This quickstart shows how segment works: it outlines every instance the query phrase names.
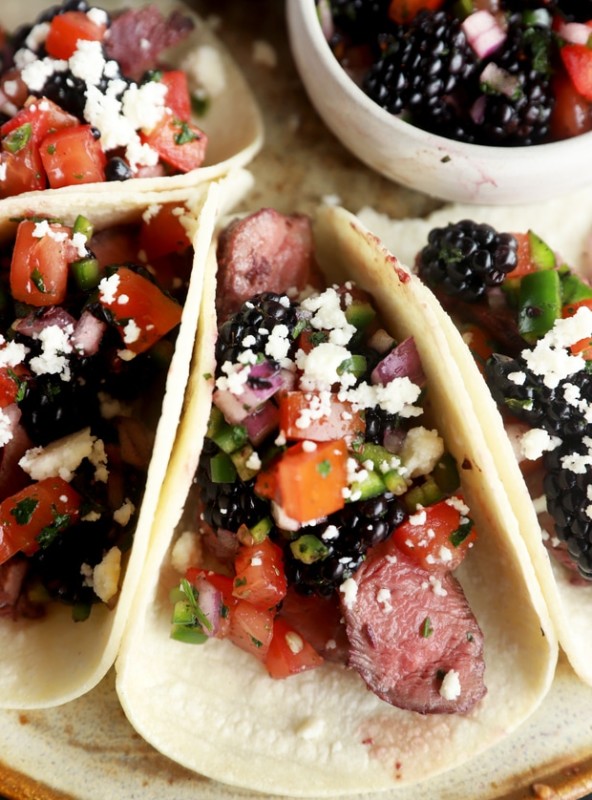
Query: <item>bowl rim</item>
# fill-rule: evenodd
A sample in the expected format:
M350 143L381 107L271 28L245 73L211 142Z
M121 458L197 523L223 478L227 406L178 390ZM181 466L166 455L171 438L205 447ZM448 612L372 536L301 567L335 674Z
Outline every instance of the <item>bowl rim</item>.
M323 33L318 16L316 0L288 0L289 9L299 17L300 21L310 36L311 44L327 68L331 76L351 99L362 107L363 111L375 117L379 123L392 130L393 135L404 135L410 137L416 144L425 146L427 142L441 151L458 152L459 148L468 158L472 155L482 160L492 160L519 161L525 159L543 161L551 157L565 160L569 153L569 160L577 159L578 155L588 155L592 147L592 130L566 139L525 146L506 146L486 145L463 142L425 130L395 116L369 98L348 74L335 57Z

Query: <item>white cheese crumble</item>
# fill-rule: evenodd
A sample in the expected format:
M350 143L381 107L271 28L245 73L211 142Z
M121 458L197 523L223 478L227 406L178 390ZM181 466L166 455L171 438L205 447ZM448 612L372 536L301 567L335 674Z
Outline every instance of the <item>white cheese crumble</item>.
M71 374L67 356L74 351L70 338L73 332L73 326L69 324L63 328L57 325L48 325L33 336L41 343L42 349L40 354L30 360L30 368L36 375L51 374L59 374L62 380L69 381Z
M98 438L90 434L90 426L77 432L53 441L44 448L38 447L30 448L20 460L19 465L32 479L38 481L51 477L60 477L64 480L71 481L75 471L85 458L90 460Z
M5 413L3 409L0 409L0 447L4 447L13 437L13 424L11 419L8 414Z
M92 584L95 594L105 603L109 603L117 593L121 571L121 552L118 547L112 547L105 555L100 563L96 565L92 573Z
M23 344L12 341L8 342L0 334L0 367L14 367L20 364L24 361L29 349Z
M173 545L170 558L172 567L180 574L184 575L189 567L201 563L201 537L197 535L192 531L187 530L182 532Z
M468 505L459 497L455 496L451 496L445 500L446 504L458 511L461 516L468 516L470 512Z
M261 459L259 455L255 450L249 456L244 465L249 469L255 471L260 471L262 464Z
M442 682L439 692L442 697L447 700L455 700L461 695L461 687L459 673L453 669L446 673Z
M544 385L552 389L556 388L562 380L585 368L586 361L579 355L572 355L568 349L573 344L587 337L592 337L592 310L586 307L580 307L572 317L557 320L551 330L540 339L532 350L526 349L522 351L522 356L533 373L542 377Z
M424 525L427 519L427 513L424 508L420 508L413 514L409 515L408 522L413 526L420 526Z
M391 612L393 607L391 603L391 593L389 589L385 588L380 588L377 593L376 598L377 603L383 607L383 612Z
M126 498L122 505L117 510L113 512L113 520L124 528L129 523L135 511L135 506L129 498Z
M422 426L410 428L405 438L400 455L409 477L413 478L431 473L444 453L444 442L436 430L429 430Z
M525 459L532 460L537 460L546 452L551 451L561 444L561 438L554 436L550 436L546 430L539 428L533 428L523 434L520 440L520 448L521 454Z
M354 579L350 577L343 582L339 587L339 591L343 594L345 606L349 609L353 608L356 601L358 589L358 585Z
M296 655L300 653L304 648L304 642L300 635L293 631L289 631L291 632L286 633L285 638L286 643L291 652Z
M355 326L348 322L345 313L341 308L341 299L335 288L331 287L322 292L311 296L302 300L301 306L303 310L311 312L312 316L309 321L314 329L329 331L329 343L334 345L345 346L356 332ZM346 350L346 358L350 355Z
M129 319L124 328L123 329L123 341L128 345L138 341L141 333L141 330L133 319Z
M113 304L116 298L120 281L120 276L116 273L115 273L109 277L101 279L98 287L99 289L99 300L107 305Z

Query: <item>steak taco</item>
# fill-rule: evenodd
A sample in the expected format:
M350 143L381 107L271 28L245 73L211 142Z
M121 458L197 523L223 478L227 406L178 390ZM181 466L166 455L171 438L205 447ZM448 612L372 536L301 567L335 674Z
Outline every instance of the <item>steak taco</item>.
M587 192L573 198L568 210L564 201L530 209L511 210L453 207L411 224L393 223L390 227L390 242L416 250L418 274L431 286L466 340L454 348L456 362L472 392L474 405L536 569L562 647L579 678L592 684L592 647L589 633L592 608L592 525L590 471L592 445L590 368L592 331L592 289L585 277L589 264L590 232L592 228L592 196ZM442 327L452 327L448 317Z
M203 278L193 262L204 263L222 190L216 183L205 191L152 193L123 197L119 207L96 196L91 208L86 195L68 197L69 203L46 200L37 214L31 201L11 200L10 214L0 219L2 305L0 339L0 428L0 637L5 644L0 659L0 706L33 709L64 703L91 689L107 672L114 660L148 545L152 520L174 440L191 359Z
M195 357L178 437L155 520L155 534L116 667L118 696L131 723L149 743L188 768L229 784L275 794L334 795L383 789L416 781L458 765L501 738L534 711L549 688L558 654L555 639L527 553L436 313L438 305L430 293L350 215L341 209L322 209L313 220L264 209L225 227L209 256Z
M46 8L42 0L22 5L13 0L3 5L3 27L0 56L0 199L24 193L112 191L112 182L138 181L143 191L176 189L211 180L247 163L262 144L262 123L254 99L235 65L204 23L186 5L165 0L147 4L107 2L99 8L77 0Z

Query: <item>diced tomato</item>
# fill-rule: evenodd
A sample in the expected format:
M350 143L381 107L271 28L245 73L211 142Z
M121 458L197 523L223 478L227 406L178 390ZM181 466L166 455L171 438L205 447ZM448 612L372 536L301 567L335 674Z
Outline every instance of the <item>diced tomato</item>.
M343 507L344 503L343 490L347 485L347 447L345 441L341 440L317 443L312 449L306 442L299 443L287 449L269 468L258 473L255 485L255 492L276 502L288 517L299 522L306 522L323 517Z
M81 497L67 482L58 477L44 479L29 486L14 495L5 499L0 505L0 563L3 563L21 550L30 556L44 544L38 540L40 536L52 537L78 520L80 511Z
M566 44L560 48L560 55L567 72L577 92L588 101L592 101L592 50L585 44Z
M281 679L321 666L325 661L304 638L283 619L277 616L273 624L273 636L264 663L271 677L275 679Z
M518 259L517 266L505 276L505 281L510 281L521 278L527 274L537 271L537 265L532 261L529 237L527 233L513 233L512 235L516 238L518 245L517 253Z
M189 92L187 76L185 72L181 70L172 70L163 72L161 80L167 88L167 93L165 97L165 106L170 109L175 117L180 120L189 121L191 114L191 101Z
M592 130L592 105L576 91L575 87L567 75L563 71L554 76L552 81L553 93L555 100L552 112L550 124L551 135L553 140L562 140L585 133Z
M16 152L3 151L0 156L0 162L4 175L0 180L0 198L15 196L30 191L44 190L47 186L47 179L40 156L38 147L30 141Z
M99 299L102 305L111 311L115 322L120 331L127 349L137 354L145 351L180 323L182 312L181 306L161 291L159 287L143 276L126 267L119 267L110 279L112 291L107 294L100 292Z
M476 539L476 533L471 523L463 518L459 510L448 500L443 500L416 512L395 529L391 538L396 546L428 570L454 570L461 563L468 549Z
M100 141L94 137L91 126L87 125L79 125L60 130L45 137L40 146L40 156L51 188L59 188L65 186L101 182L105 181L105 174L106 156L101 147Z
M185 227L179 218L187 211L180 203L168 203L159 206L159 210L148 218L148 222L143 219L140 230L140 246L146 253L149 261L171 253L183 253L191 244Z
M25 106L13 117L0 127L0 136L4 137L27 123L31 124L31 140L38 146L46 136L62 129L79 125L79 119L65 111L52 101L45 97L39 98L31 96L27 100Z
M592 339L588 336L570 345L570 350L573 355L580 355L586 360L592 360ZM586 298L577 302L569 303L562 307L562 318L573 317L579 308L584 307L592 309L592 298Z
M496 350L496 344L489 334L481 328L472 324L463 326L462 333L463 337L473 356L481 372L485 373L485 365L488 359Z
M165 114L162 119L150 133L141 133L141 139L158 153L162 160L180 172L184 173L199 167L204 161L207 142L206 134L190 122L177 119L173 114Z
M99 41L103 39L106 29L106 25L96 23L89 18L86 13L79 11L67 11L57 15L52 19L45 44L48 55L56 59L68 60L74 54L79 40Z
M289 391L281 394L279 398L280 430L286 435L287 439L312 440L316 442L334 440L344 438L350 440L358 436L363 436L365 431L365 422L360 413L352 409L351 403L339 400L337 395L330 395L329 402L330 407L317 419L308 419L308 412L312 410L321 408L320 396L316 393L297 391ZM303 427L297 423L304 421L308 423Z
M233 584L233 595L237 598L245 600L260 608L271 609L283 600L287 591L287 583L284 570L282 553L280 548L266 537L262 542L249 546L241 545L235 560L235 567L236 573Z
M27 381L30 376L29 370L22 364L11 367L0 367L0 408L3 408L16 402L23 383Z
M266 658L273 633L274 612L266 609L259 608L244 600L237 600L235 605L230 610L230 623L228 637L234 644L262 661Z
M406 24L412 21L421 10L426 9L434 11L440 8L443 4L444 0L391 0L388 13L389 18L397 24Z
M25 220L18 225L10 270L10 282L11 292L14 299L35 306L46 306L62 303L66 296L69 264L79 257L71 238L71 228L57 224L50 224L51 235L35 236L36 222Z

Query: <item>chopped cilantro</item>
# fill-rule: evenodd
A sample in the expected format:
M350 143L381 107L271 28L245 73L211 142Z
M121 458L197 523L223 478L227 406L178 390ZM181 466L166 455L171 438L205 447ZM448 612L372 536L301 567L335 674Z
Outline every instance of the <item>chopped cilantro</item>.
M472 520L467 520L461 524L458 529L452 532L449 537L449 540L454 547L458 547L470 534L472 530L473 526Z
M3 148L13 154L18 152L26 146L31 138L32 134L32 127L31 123L26 123L12 131L3 139Z
M15 402L17 403L21 402L24 398L26 393L27 388L27 384L25 380L21 379L10 367L7 370L8 377L16 384L17 388L17 393L15 397Z
M426 617L423 622L420 628L420 633L423 638L428 638L432 635L434 631L430 618Z
M26 525L30 523L33 514L39 503L38 499L30 496L29 498L25 498L16 504L14 508L10 510L10 514L14 516L18 525Z
M41 273L38 268L35 268L31 274L31 280L39 292L46 293L46 289L42 274Z
M329 460L325 459L318 464L316 468L319 474L323 477L327 477L330 473L332 468Z
M316 331L310 334L310 340L311 344L315 347L319 345L328 341L328 333L324 331Z
M55 154L56 150L56 145L54 144L50 144L46 149L48 154L52 155Z
M54 506L52 506L53 519L53 523L44 527L36 538L37 541L42 548L48 547L54 540L60 532L66 529L70 525L71 517L69 514L59 514Z
M175 134L174 139L175 144L180 145L190 143L201 138L198 134L191 130L187 122L181 121L179 124L180 129L179 133Z
M253 636L250 636L250 638L254 646L258 648L262 647L263 645L262 641L261 641L257 639Z
M188 602L194 617L194 624L198 623L202 628L206 628L208 630L212 630L212 624L200 607L198 601L199 594L187 579L183 579L181 582L181 590L185 596Z
M247 579L243 577L244 578L235 578L234 582L234 586L237 587L245 586L247 583Z

